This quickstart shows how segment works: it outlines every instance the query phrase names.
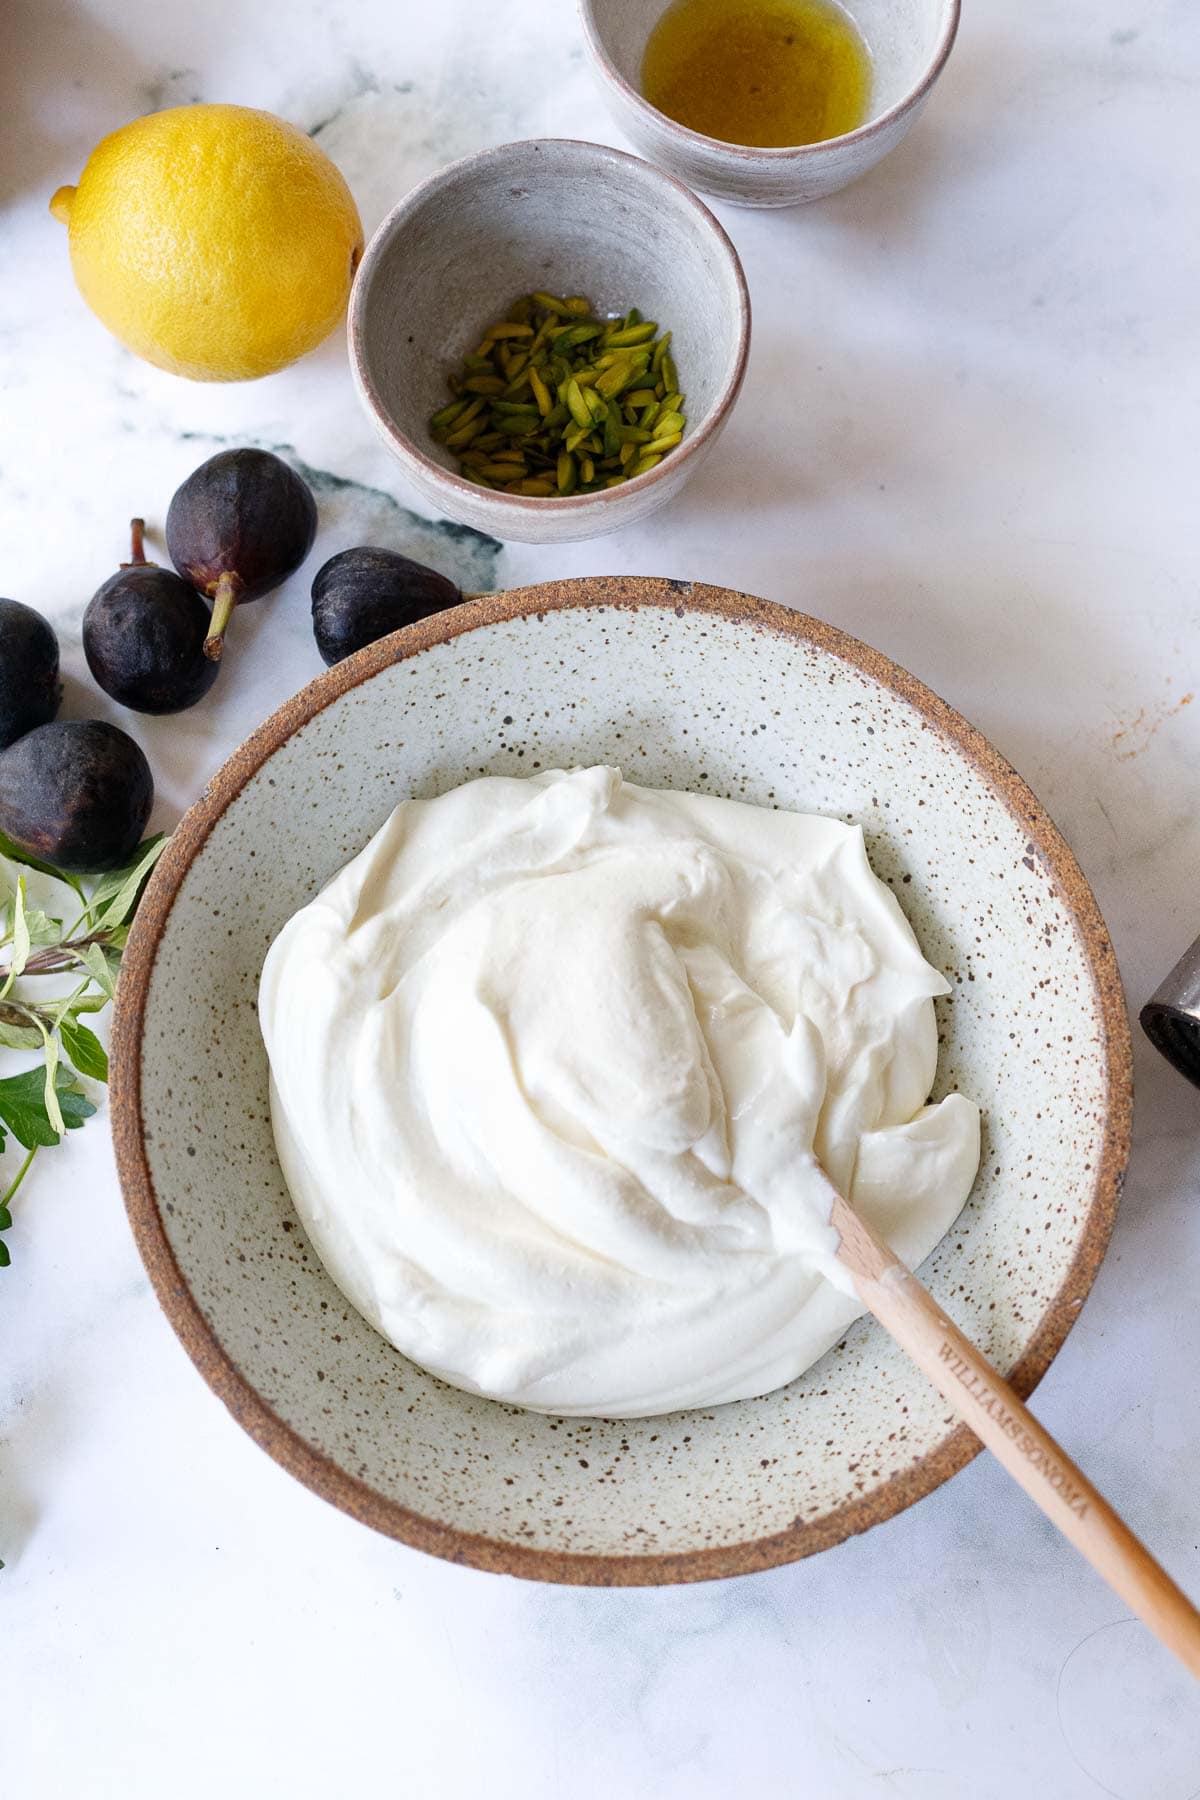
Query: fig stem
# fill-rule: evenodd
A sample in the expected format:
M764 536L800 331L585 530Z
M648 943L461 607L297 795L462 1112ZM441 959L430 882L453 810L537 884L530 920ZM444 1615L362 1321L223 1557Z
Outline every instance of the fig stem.
M227 571L220 574L214 594L209 633L203 647L205 656L214 661L219 661L222 657L224 636L234 609L241 584L237 575Z
M145 566L147 561L144 551L144 537L145 523L142 518L133 518L130 522L131 548L131 555L128 563L123 563L121 567L140 566Z

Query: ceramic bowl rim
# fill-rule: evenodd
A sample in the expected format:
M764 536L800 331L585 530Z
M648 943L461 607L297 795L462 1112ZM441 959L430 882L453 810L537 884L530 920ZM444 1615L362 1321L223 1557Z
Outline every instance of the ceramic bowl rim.
M775 166L792 162L799 164L828 150L865 143L921 103L939 78L955 42L960 21L962 0L940 0L946 10L941 32L921 76L896 102L852 131L808 144L780 146L750 146L731 143L688 128L653 106L616 68L603 42L595 17L598 0L578 0L585 40L595 65L646 120L660 127L667 137L751 165Z
M803 1558L881 1523L927 1495L968 1464L982 1447L966 1425L956 1423L915 1465L822 1516L764 1536L717 1547L645 1555L539 1549L465 1530L419 1514L371 1488L286 1424L239 1370L204 1315L170 1247L149 1166L141 1108L141 1047L147 1000L158 949L184 879L215 826L249 781L298 730L335 701L393 665L477 629L560 610L652 608L717 617L828 652L902 699L970 761L1016 820L1058 888L1092 975L1104 1036L1105 1103L1103 1145L1075 1259L1008 1379L1021 1397L1031 1394L1073 1326L1109 1243L1129 1152L1132 1105L1131 1044L1125 1001L1113 949L1098 907L1072 852L1020 776L979 732L919 681L880 653L819 619L731 590L658 578L573 578L481 596L374 643L326 671L273 713L219 769L175 829L138 909L124 956L111 1033L111 1119L118 1172L136 1244L167 1318L202 1375L237 1420L269 1455L316 1493L362 1522L423 1551L475 1568L562 1583L603 1586L667 1584L745 1574Z
M388 213L372 235L355 273L348 309L347 330L352 375L361 403L402 465L415 469L452 495L514 512L562 518L600 509L645 493L664 480L675 482L721 430L741 390L747 367L751 334L751 304L747 281L736 247L716 216L686 184L641 156L583 139L542 137L515 140L474 152L440 169L412 188ZM665 184L711 240L732 275L736 298L736 348L714 399L704 416L685 433L679 445L654 468L613 488L589 494L526 496L481 488L438 462L400 425L382 399L368 371L364 318L368 285L394 235L433 194L527 146L582 149L636 171L632 179Z

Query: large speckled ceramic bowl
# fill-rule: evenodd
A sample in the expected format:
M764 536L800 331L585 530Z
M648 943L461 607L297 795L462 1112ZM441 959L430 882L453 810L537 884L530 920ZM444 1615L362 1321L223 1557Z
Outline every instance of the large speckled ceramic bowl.
M984 1166L967 1209L922 1270L934 1294L1024 1395L1043 1374L1078 1313L1108 1241L1127 1153L1130 1112L1129 1040L1120 983L1105 928L1074 860L1027 787L971 727L886 659L817 621L722 589L613 578L554 584L476 600L372 646L329 671L273 716L217 775L177 831L141 907L125 958L114 1029L113 1115L119 1167L136 1236L163 1305L194 1361L237 1418L282 1465L357 1518L451 1560L542 1579L601 1584L679 1581L747 1572L815 1552L894 1514L962 1468L978 1445L896 1347L867 1321L786 1390L719 1408L623 1423L552 1419L464 1395L411 1365L346 1304L307 1242L280 1175L268 1118L267 1066L254 1005L263 955L284 921L363 845L401 797L436 794L472 776L610 760L642 782L862 820L876 870L896 889L929 957L954 983L941 1009L939 1093L961 1086L985 1112Z

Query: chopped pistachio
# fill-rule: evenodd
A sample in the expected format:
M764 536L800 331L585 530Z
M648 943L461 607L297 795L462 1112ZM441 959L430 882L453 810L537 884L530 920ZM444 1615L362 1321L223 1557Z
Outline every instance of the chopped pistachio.
M504 318L487 327L478 345L447 378L452 398L430 419L431 434L457 458L463 476L482 486L530 497L552 497L600 491L650 471L680 443L686 427L682 395L670 349L670 335L633 308L620 318L598 317L586 296L560 297L541 291L515 299Z

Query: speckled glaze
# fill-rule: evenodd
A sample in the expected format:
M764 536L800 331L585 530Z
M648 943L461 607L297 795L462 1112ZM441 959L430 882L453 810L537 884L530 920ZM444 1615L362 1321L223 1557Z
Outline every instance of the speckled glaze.
M348 323L351 362L359 398L377 431L424 499L438 512L507 541L554 543L594 537L650 515L678 492L711 451L740 392L749 349L751 308L740 261L725 231L694 194L660 170L617 149L569 140L532 140L494 147L450 165L414 189L384 220L366 250L352 289ZM687 425L682 441L654 470L610 490L564 497L518 496L487 489L458 475L456 458L430 436L428 418L447 401L446 377L517 297L535 289L585 295L605 314L625 313L633 305L672 333L672 351L686 398Z
M940 1010L939 1094L959 1086L984 1108L984 1167L966 1211L922 1269L927 1285L1023 1395L1035 1386L1076 1318L1108 1242L1127 1155L1131 1104L1128 1026L1112 948L1090 892L1064 843L1020 778L968 724L885 658L818 621L733 592L667 581L608 578L554 584L478 599L378 643L331 669L272 717L220 771L179 827L141 906L125 958L113 1032L113 1119L119 1169L136 1238L164 1307L194 1361L240 1422L286 1468L357 1518L447 1559L540 1579L596 1584L671 1582L743 1573L810 1554L897 1513L963 1467L979 1446L881 1330L864 1320L807 1374L780 1392L721 1408L633 1422L558 1421L458 1393L407 1362L348 1307L309 1247L281 1179L268 1120L267 1067L254 1009L262 957L282 923L367 840L402 796L436 794L474 775L611 760L637 780L861 820L876 870L896 889L928 956L954 983Z
M774 149L732 145L685 128L650 105L641 94L640 71L648 36L670 0L579 0L588 51L616 123L640 152L697 190L735 204L759 207L789 206L821 199L856 180L896 147L918 119L950 53L958 27L961 0L846 0L845 8L860 29L870 51L873 74L868 118L859 129L821 143Z

